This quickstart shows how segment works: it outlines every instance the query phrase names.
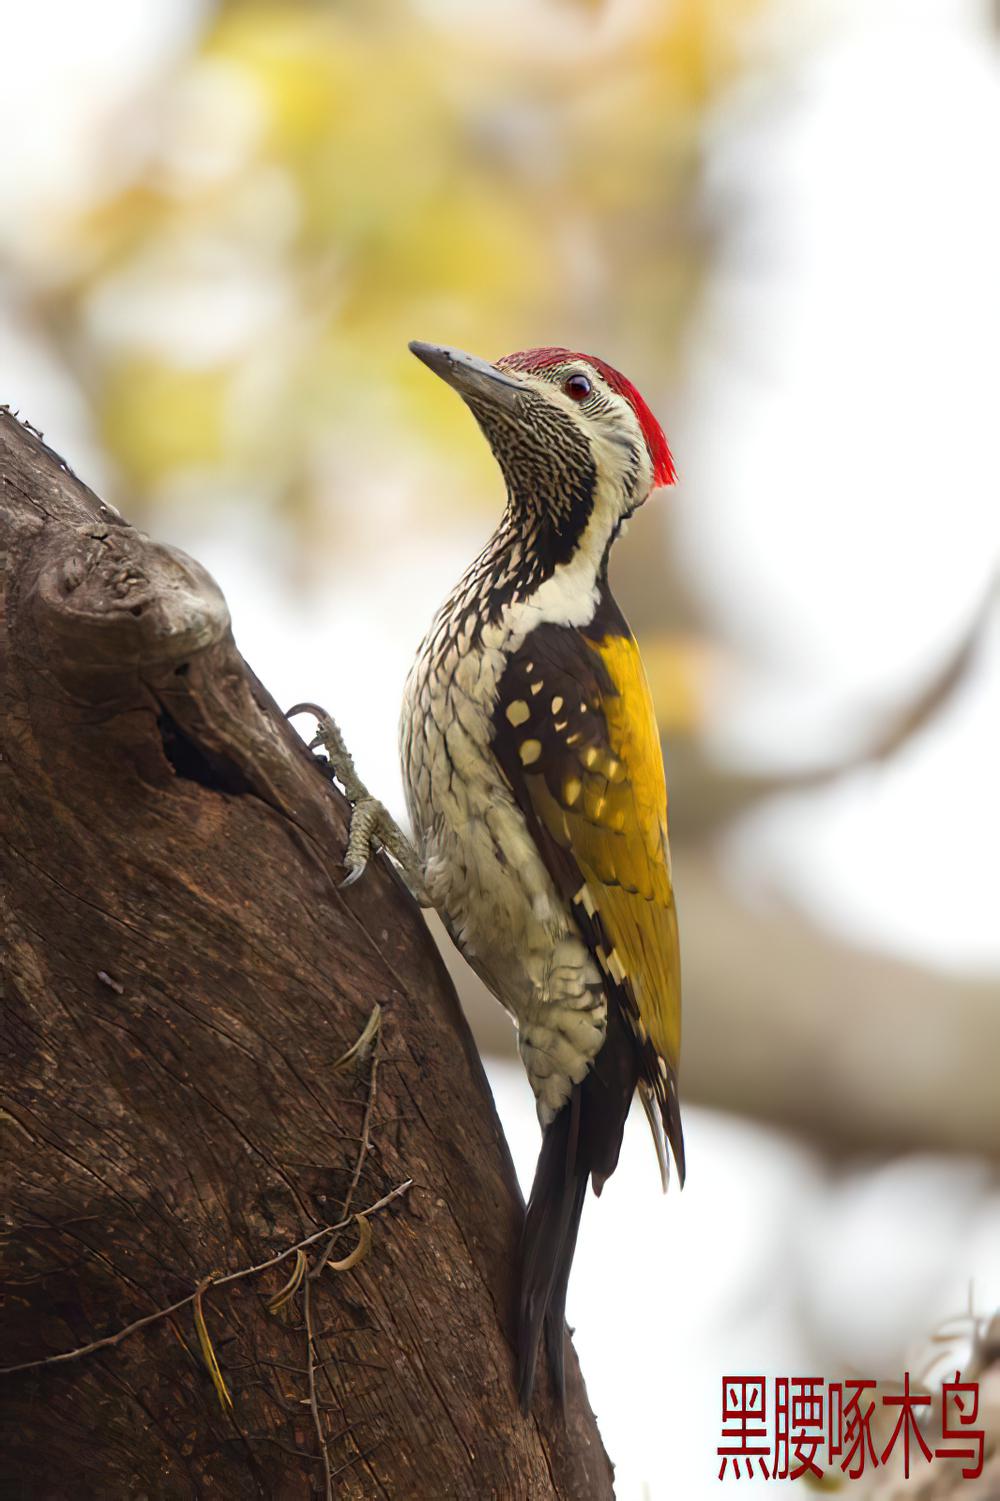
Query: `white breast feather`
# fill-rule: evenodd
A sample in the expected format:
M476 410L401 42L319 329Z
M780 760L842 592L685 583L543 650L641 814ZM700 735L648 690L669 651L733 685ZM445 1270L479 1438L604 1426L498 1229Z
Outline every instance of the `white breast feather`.
M599 570L612 529L620 520L617 491L607 485L598 491L592 515L576 552L527 598L509 605L498 622L485 626L477 644L472 646L475 593L471 584L437 615L409 677L404 696L400 745L407 802L429 893L460 949L518 1023L520 1051L537 1097L540 1119L546 1124L585 1075L605 1036L606 1006L600 976L547 869L490 746L497 691L507 662L540 623L586 626L597 607ZM461 624L449 623L457 610Z

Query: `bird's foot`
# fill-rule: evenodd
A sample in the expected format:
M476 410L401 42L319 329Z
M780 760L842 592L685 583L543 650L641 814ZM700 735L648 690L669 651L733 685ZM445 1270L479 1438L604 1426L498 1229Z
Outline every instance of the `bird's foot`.
M349 835L344 857L347 874L341 886L349 887L362 877L372 853L381 847L387 851L399 867L415 899L425 908L432 905L424 884L416 851L382 802L372 796L358 775L351 755L335 720L317 705L303 702L288 710L289 719L301 713L310 713L317 721L317 733L309 745L310 750L325 749L330 775L340 783L351 808Z

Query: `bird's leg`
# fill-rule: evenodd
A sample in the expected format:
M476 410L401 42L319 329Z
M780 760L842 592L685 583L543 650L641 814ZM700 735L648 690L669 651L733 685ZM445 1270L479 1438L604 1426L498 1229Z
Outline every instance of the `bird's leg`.
M352 885L363 875L371 855L378 847L384 848L398 865L415 899L424 907L434 906L425 887L417 853L382 802L373 797L359 777L340 730L334 719L317 705L301 703L288 710L288 719L307 711L317 720L317 733L308 748L326 750L330 772L340 783L352 811L344 862L348 874L341 884L345 887Z

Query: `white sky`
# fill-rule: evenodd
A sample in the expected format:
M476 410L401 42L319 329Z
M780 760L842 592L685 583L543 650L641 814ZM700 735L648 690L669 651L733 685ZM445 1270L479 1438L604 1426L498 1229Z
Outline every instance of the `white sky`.
M0 248L36 226L40 211L89 203L96 187L111 187L146 144L139 129L141 113L132 122L137 129L110 135L116 149L109 151L107 125L119 119L123 106L147 96L177 57L185 54L205 12L204 0L90 0L33 0L27 4L5 4L2 13L2 44L8 61L0 103L5 148L0 154Z
M1000 504L996 447L1000 390L1000 220L996 156L1000 127L1000 42L988 28L990 7L956 0L872 0L862 4L795 6L813 15L818 44L766 95L758 78L721 111L710 139L708 213L742 224L725 242L696 349L680 528L691 574L734 639L756 658L762 678L716 734L723 753L773 763L826 758L838 745L830 726L890 711L946 659L982 600L1000 562ZM993 630L959 701L891 766L769 810L739 836L744 865L849 933L934 963L1000 967L995 841L1000 824L1000 642Z

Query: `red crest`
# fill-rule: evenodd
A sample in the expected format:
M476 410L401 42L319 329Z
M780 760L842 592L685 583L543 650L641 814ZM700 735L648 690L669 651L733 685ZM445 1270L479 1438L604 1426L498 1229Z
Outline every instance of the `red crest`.
M498 363L511 368L531 373L537 372L578 359L585 360L599 372L609 387L629 402L635 414L644 437L653 467L653 485L670 485L677 479L674 462L663 430L639 391L627 378L601 358L557 347L546 347L522 351L506 356Z

